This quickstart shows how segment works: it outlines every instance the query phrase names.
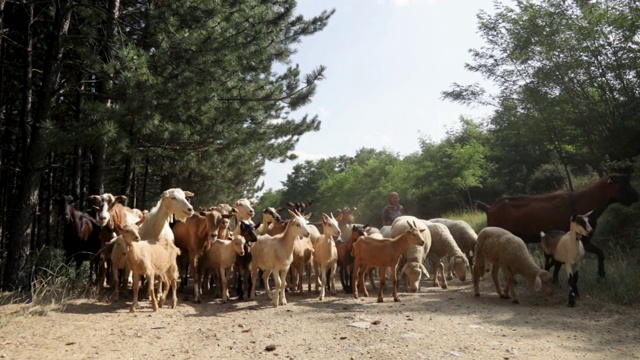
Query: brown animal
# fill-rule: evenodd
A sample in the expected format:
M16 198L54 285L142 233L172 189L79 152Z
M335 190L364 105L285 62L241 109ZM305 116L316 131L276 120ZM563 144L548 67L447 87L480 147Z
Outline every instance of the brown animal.
M560 191L538 196L521 196L503 197L491 206L478 201L475 206L487 213L487 226L503 228L521 238L527 243L540 242L540 231L560 230L569 231L569 225L567 221L574 213L583 214L594 209L594 213L589 217L595 230L597 219L606 209L610 204L618 202L627 207L640 199L638 193L630 184L628 175L618 174L610 174L593 183L574 192ZM598 258L598 275L603 278L605 275L603 250L591 243L590 238L582 239L585 251L596 254Z
M354 258L352 254L352 248L353 242L357 240L361 236L366 236L365 230L368 226L368 224L363 226L359 225L352 225L350 232L349 230L350 237L347 241L341 240L336 242L336 246L338 254L338 263L341 285L346 294L352 292L351 272L353 267Z
M210 235L217 231L219 224L223 223L224 219L233 216L230 214L221 214L216 210L212 211L195 213L184 222L177 222L172 230L175 237L175 244L181 251L181 257L188 259L187 267L182 269L180 272L186 276L187 268L193 279L197 279L198 259L203 253ZM200 303L200 285L197 280L194 285L194 302ZM184 279L184 286L186 286L186 279Z
M364 236L359 238L353 245L354 264L353 277L353 295L356 300L358 297L358 280L364 284L364 273L368 267L377 266L380 274L380 284L378 292L378 302L383 302L383 293L385 282L387 268L391 266L391 275L393 283L393 297L395 302L399 301L397 293L397 268L401 257L407 250L411 246L424 246L424 241L421 236L422 232L429 231L426 227L419 229L416 223L407 222L409 228L405 232L394 238L386 238L380 239L376 237ZM365 286L364 286L364 295L369 296Z

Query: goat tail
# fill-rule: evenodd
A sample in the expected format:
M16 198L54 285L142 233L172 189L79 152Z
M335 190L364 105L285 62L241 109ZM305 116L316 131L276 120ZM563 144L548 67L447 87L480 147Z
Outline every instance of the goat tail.
M485 203L478 200L476 200L475 203L476 208L486 213L489 209L491 206Z

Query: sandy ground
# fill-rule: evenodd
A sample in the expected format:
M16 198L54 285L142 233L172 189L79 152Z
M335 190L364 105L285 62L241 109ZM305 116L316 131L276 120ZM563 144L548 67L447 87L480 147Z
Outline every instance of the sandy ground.
M70 301L62 310L50 311L13 304L0 306L0 359L214 359L462 359L640 359L640 312L638 308L616 306L599 302L584 296L575 308L567 308L565 290L558 290L551 299L530 291L525 284L518 285L519 305L498 298L489 279L482 283L482 297L472 297L471 284L452 281L448 290L429 287L425 281L419 294L400 293L401 302L395 303L389 294L381 305L372 297L356 300L341 291L320 302L315 294L288 295L288 305L274 309L263 293L254 301L222 303L205 295L202 305L183 300L183 294L176 309L164 308L153 314L148 301L142 301L138 313L129 313L130 296L114 304L86 300Z

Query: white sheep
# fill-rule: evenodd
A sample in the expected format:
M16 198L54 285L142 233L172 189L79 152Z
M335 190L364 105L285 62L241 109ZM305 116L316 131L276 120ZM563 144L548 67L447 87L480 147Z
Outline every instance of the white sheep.
M296 237L302 237L309 236L309 232L307 228L307 219L303 217L300 213L289 210L292 217L287 224L284 233L273 236L267 235L262 235L258 237L258 241L251 246L252 258L251 269L252 287L250 295L250 300L255 300L255 289L257 281L257 274L259 269L264 270L263 279L268 297L273 299L273 305L277 307L279 305L286 305L285 289L286 285L286 276L293 259L293 248ZM276 295L272 296L269 287L268 278L271 273L273 274Z
M379 239L366 236L359 237L353 244L353 248L352 253L355 258L354 262L353 281L353 290L354 298L358 299L358 280L363 283L364 281L364 272L369 267L377 266L380 273L380 284L378 292L378 302L383 302L383 293L385 281L386 269L391 266L391 275L393 283L393 293L394 301L399 301L397 293L397 267L401 257L407 250L410 246L424 246L423 234L428 232L427 228L414 221L407 224L407 230L394 238ZM369 296L365 286L364 286L364 295Z
M473 228L464 220L457 220L441 218L435 218L428 221L444 224L449 230L460 249L467 257L470 267L473 267L474 261L473 263L475 247L477 240L477 235ZM447 271L447 280L452 279L451 267Z
M478 235L475 252L476 258L473 275L474 291L475 296L479 296L479 282L485 271L485 262L492 263L492 277L497 292L502 299L512 298L513 303L519 303L514 290L514 277L517 273L533 284L534 290L538 291L542 290L546 295L551 295L553 291L552 275L547 271L540 268L534 261L523 240L504 229L496 227L485 227ZM503 291L500 286L497 272L501 269L507 280Z
M447 226L443 224L426 221L425 223L429 229L431 237L431 247L427 255L427 258L431 264L431 268L433 273L433 287L440 285L444 290L448 287L445 274L445 268L442 262L442 258L449 257L447 269L452 270L456 275L459 281L464 282L466 279L466 274L469 267L469 263L466 257L456 243Z
M175 308L177 304L177 297L176 292L178 276L178 271L176 259L181 252L172 242L165 239L152 242L141 240L138 229L136 225L125 225L122 230L122 234L115 239L114 249L119 252L126 253L127 267L133 272L133 301L130 310L133 313L137 307L138 303L139 282L142 275L148 275L148 290L152 303L153 310L155 311L162 306L170 287L172 288L173 301L171 307ZM160 275L162 282L169 284L168 285L159 302L154 291L153 280L155 275Z
M325 288L327 283L326 272L330 269L330 290L332 295L336 295L335 282L338 256L336 246L334 240L334 236L341 237L341 232L337 221L333 216L333 213L330 217L323 212L322 216L323 234L317 240L314 246L314 251L313 262L317 280L316 283L316 291L320 290L320 295L319 300L323 300L325 295Z
M391 229L391 237L396 237L405 232L410 228L410 224L416 223L419 230L427 230L420 232L423 242L420 246L416 245L410 246L403 255L404 265L399 273L405 277L408 292L415 292L419 291L421 278L422 274L429 277L427 269L422 265L431 247L432 241L430 231L428 231L427 222L412 216L400 216L393 221ZM385 226L380 230L384 235Z
M568 279L569 291L568 303L571 307L575 306L576 299L580 296L577 285L580 264L585 252L581 237L587 237L593 230L589 222L589 216L592 212L582 215L573 215L570 219L570 230L560 238L554 249L549 247L550 244L543 244L543 249L547 254L547 250L551 254L556 262L564 264ZM544 233L541 234L544 239Z
M231 268L235 264L237 256L244 256L244 249L246 241L242 235L235 235L232 240L221 239L217 239L212 236L205 246L203 257L199 264L198 273L203 274L207 269L214 270L218 270L221 284L221 294L222 302L226 303L228 299L228 283L231 272Z

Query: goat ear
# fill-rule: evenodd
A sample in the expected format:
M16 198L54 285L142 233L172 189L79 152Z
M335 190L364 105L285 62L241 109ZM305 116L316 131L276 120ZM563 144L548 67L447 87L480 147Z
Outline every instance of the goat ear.
M295 212L290 209L288 209L288 211L292 217L294 217L298 216Z
M334 218L339 222L341 222L343 218L343 214L341 212L337 218Z
M427 277L430 277L430 275L427 270L425 266L421 263L420 262L420 266L424 275Z
M401 275L404 274L406 270L409 263L405 263L405 264L402 268L400 272Z
M223 218L227 218L227 219L232 217L235 215L231 214L222 214L221 217Z
M195 194L189 191L184 191L185 195L185 197L193 197L194 195Z
M276 209L275 209L277 213L279 213L283 211L285 209L281 207Z
M313 213L309 213L305 215L304 214L304 218L308 220L310 219Z
M312 199L308 201L306 205L306 207L308 207L312 206L315 202L316 201Z
M148 217L144 216L134 224L138 225L136 226L140 226L148 219L146 218Z
M534 286L534 290L536 291L540 291L542 287L542 281L540 277L540 274L538 274L535 279Z
M91 195L87 197L87 201L96 203L100 201L101 197L98 195ZM67 198L66 199L68 203L68 199L71 197Z
M570 218L571 223L572 222L576 221L577 216L576 214L572 214Z
M326 224L329 219L329 217L326 213L322 213L322 223L325 224Z
M125 205L127 200L128 200L128 197L124 195L119 195L114 197L112 202L117 203L121 203L119 204Z
M207 215L205 211L200 211L197 213L201 216L205 217Z
M286 204L288 207L293 209L296 208L295 204L292 202L287 202Z
M592 210L587 213L582 216L587 217L588 217L592 214L594 210Z

